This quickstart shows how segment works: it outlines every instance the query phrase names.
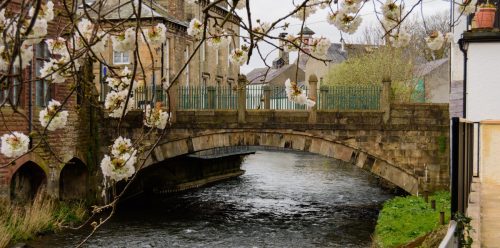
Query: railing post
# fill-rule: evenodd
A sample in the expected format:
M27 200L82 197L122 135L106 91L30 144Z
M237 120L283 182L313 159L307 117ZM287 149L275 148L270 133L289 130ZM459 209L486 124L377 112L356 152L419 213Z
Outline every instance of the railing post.
M382 111L384 111L383 119L384 123L388 123L390 116L390 111L391 85L391 80L387 78L384 78L382 82L382 92L380 100L380 107Z
M312 107L310 109L309 114L309 118L308 122L311 124L312 124L316 123L317 119L317 106L318 102L317 91L317 87L318 79L316 75L315 74L311 74L309 78L309 93L308 91L309 96L308 97L312 100L316 102L316 104Z
M244 75L239 75L238 78L238 123L244 123L246 122L246 118L247 98L247 77Z
M213 86L207 86L207 90L208 104L208 109L215 109L216 107L216 88Z
M166 107L170 108L168 110L169 113L170 111L170 121L171 123L175 123L176 121L176 112L179 108L179 91L180 87L178 84L178 82L174 82L168 90L168 96L170 103Z
M247 81L246 76L242 75L239 75L238 78L238 123L245 123L246 121L246 87Z
M265 85L264 87L263 85L264 102L264 109L270 109L270 103L271 93L271 89L269 85Z
M319 96L317 104L320 104L319 109L324 110L330 109L328 106L328 99L329 87L325 85L321 85L320 88L320 96Z

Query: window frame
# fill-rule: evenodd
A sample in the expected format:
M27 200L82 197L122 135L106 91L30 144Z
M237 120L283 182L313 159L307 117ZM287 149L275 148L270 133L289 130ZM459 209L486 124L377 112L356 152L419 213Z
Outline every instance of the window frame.
M48 46L44 40L35 46L34 57L34 70L35 70L34 74L35 84L34 83L35 91L34 89L35 95L34 99L36 107L46 107L49 101L53 98L53 94L51 84L48 80L41 79L39 70L44 67L43 66L44 63L50 61L50 57L51 58ZM39 53L40 46L43 46L43 50ZM38 66L38 62L42 62L40 69ZM40 96L39 88L42 91ZM41 84L41 87L38 86Z
M113 64L118 65L127 65L131 63L130 60L130 56L129 52L120 52L113 50ZM117 59L116 58L115 54L117 53L121 54L120 59L121 60L117 62L115 59ZM127 54L127 62L124 62L125 54Z

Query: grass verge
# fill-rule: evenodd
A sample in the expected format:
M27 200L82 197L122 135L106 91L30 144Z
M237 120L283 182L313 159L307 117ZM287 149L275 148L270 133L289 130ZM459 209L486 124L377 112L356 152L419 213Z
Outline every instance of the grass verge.
M448 223L450 219L450 211L451 201L449 192L437 192L429 198L429 203L426 203L422 197L413 196L401 197L396 197L386 202L380 212L375 231L374 242L374 247L397 247L408 243L442 227L439 222L440 214L441 211L445 212L445 223ZM431 208L431 200L436 200L436 210Z
M81 222L86 214L86 209L84 203L68 203L55 201L39 195L32 203L24 206L0 204L0 247L6 247L10 244L34 238L36 235L55 231L59 229L61 225L66 225Z

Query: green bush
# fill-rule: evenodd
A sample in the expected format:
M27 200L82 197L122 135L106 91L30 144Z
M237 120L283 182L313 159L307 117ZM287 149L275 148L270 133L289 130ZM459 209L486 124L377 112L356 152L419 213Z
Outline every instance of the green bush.
M451 198L449 192L438 192L429 197L429 203L426 203L422 197L413 196L401 197L397 197L386 202L383 207L379 215L375 232L375 243L377 247L396 247L407 243L430 232L440 227L439 221L440 211L445 212L445 222L449 222L450 214ZM432 199L436 200L436 210L433 210L430 203Z

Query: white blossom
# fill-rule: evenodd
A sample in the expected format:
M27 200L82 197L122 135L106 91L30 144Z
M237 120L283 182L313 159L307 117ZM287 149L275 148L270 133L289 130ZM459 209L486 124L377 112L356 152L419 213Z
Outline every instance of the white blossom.
M151 127L160 129L164 129L165 128L168 121L169 115L166 111L162 111L161 106L161 104L157 104L154 109L149 105L146 106L144 118L144 125Z
M340 30L349 34L354 34L362 22L362 18L360 16L356 16L353 14L347 13L343 11L336 11L338 12L330 13L327 18L328 23L332 24Z
M258 23L253 25L252 29L252 33L253 31L255 37L260 38L261 38L270 31L271 27L271 24L267 22L260 22Z
M299 8L298 11L293 14L293 17L303 20L307 19L309 16L313 14L317 11L318 3L314 1L310 1L309 3L304 6L300 7L300 5L296 5L294 10L295 12L295 9Z
M25 41L25 44L30 45L37 44L41 42L43 38L47 35L47 31L48 25L47 20L42 18L38 18L37 20L36 18L35 24L28 35L27 36Z
M198 39L202 37L204 27L203 23L201 23L198 19L194 18L195 19L192 19L187 30L187 32L189 35L194 37Z
M25 69L28 65L30 65L33 58L33 46L29 45L25 45L26 41L21 46L20 53L20 57L19 55L17 56L15 62L14 60L15 65L21 68L21 69Z
M55 100L51 100L46 108L40 111L39 116L39 120L42 126L47 128L47 130L52 131L63 128L66 126L68 114L68 111L59 111L58 113L58 109L61 107L61 103ZM50 120L50 125L49 123Z
M230 61L241 66L242 65L246 63L248 59L248 53L246 50L239 48L235 48L237 49L232 50L230 56Z
M29 148L29 144L30 140L29 137L24 134L20 132L15 132L15 131L10 134L4 134L1 138L1 145L0 152L6 156L7 157L11 158L20 156L28 152Z
M411 39L411 35L405 30L400 30L398 34L394 35L389 38L391 43L393 47L399 48L402 47L406 47L409 43Z
M128 28L122 33L116 36L112 36L113 50L119 52L124 52L131 51L135 49L136 35L134 28Z
M128 89L132 81L131 76L132 78L132 73L129 69L128 67L124 67L124 68L119 74L117 77L109 77L106 79L106 83L107 81L109 87L110 87L115 91L122 91ZM135 89L138 85L136 81L134 81L134 85L133 88Z
M48 22L52 21L54 18L54 14L53 9L54 5L52 1L48 1L47 4L42 4L42 5L39 11L37 18L41 18L46 20ZM35 8L33 7L30 8L29 15L31 17L35 16L34 15Z
M50 60L45 62L44 65L40 70L40 77L45 78L53 83L57 83L56 84L65 82L66 78L67 77L71 76L70 74L72 71L71 65L69 62L69 58L65 56L62 57L58 59L51 58Z
M425 40L429 49L433 50L433 51L441 49L445 41L445 39L443 35L440 31L433 31L430 36L425 38Z
M146 38L146 42L153 46L158 46L165 42L167 29L165 25L161 23L157 24L159 25L153 26L150 31L149 29L144 30L144 35ZM143 39L144 41L144 36Z
M320 39L315 39L309 44L310 48L310 51L313 56L320 58L324 58L324 57L327 53L328 50L331 45L331 43L329 39L325 38L318 38Z
M315 104L315 102L308 98L305 92L300 89L297 84L296 82L291 82L288 78L286 82L285 82L287 98L291 101L300 104L304 104L308 106L309 107L313 107Z
M109 116L113 118L119 118L123 115L122 114L125 107L126 100L128 96L128 90L124 90L117 92L113 91L108 93L105 100L105 109L109 112ZM134 103L134 99L131 97L128 102L127 108L125 112L126 115L130 110L131 110Z
M207 40L207 44L211 47L216 49L222 46L224 46L228 44L229 42L229 38L227 34L221 29L217 29Z
M384 17L385 18L391 20L399 20L403 11L403 8L395 2L397 1L395 0L386 0L386 3L381 7L382 9L382 13Z
M52 55L58 55L65 56L69 53L68 52L66 45L66 39L62 38L63 37L59 37L56 39L47 39L45 42L47 43L49 50L50 51Z
M85 18L83 18L78 22L77 27L79 31L82 35L84 37L88 40L90 39L93 32L94 26L94 25L92 22Z
M101 169L104 176L109 178L114 181L119 181L130 178L135 172L135 165L137 158L137 150L133 146L130 139L119 136L114 142L112 147L111 156L105 155L101 163Z
M457 8L457 12L465 16L475 13L476 10L477 0L465 0L465 2L461 4L458 4Z
M91 47L92 52L95 54L100 54L106 52L106 45L109 38L109 35L102 31L99 31L97 34L96 39Z
M342 11L346 13L356 13L359 11L360 7L360 2L356 0L344 0L343 2L342 0L341 7Z

